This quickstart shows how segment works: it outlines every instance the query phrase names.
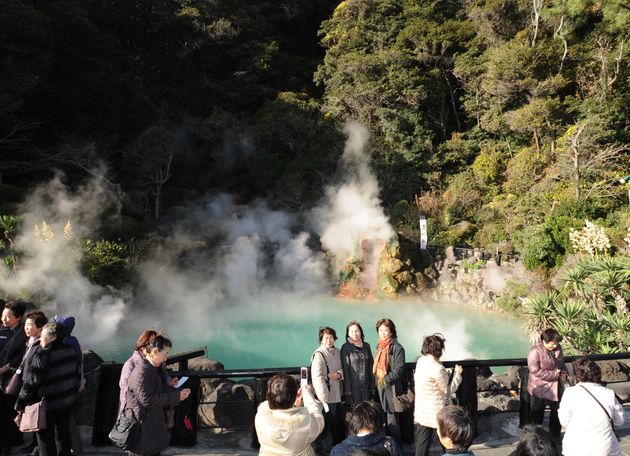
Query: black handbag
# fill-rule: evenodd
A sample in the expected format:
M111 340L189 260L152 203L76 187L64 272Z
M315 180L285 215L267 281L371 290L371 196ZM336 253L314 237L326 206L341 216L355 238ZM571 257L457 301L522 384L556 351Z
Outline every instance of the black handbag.
M113 427L108 436L115 446L124 450L130 450L136 448L141 439L141 423L135 416L133 412L130 408L126 407L118 417Z

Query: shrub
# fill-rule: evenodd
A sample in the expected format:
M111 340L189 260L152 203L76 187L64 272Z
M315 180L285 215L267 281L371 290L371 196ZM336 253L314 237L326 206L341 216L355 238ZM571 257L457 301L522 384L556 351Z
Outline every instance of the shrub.
M550 269L561 263L563 256L561 247L557 244L552 235L550 228L544 224L526 228L516 243L516 249L520 252L523 263L529 270L539 267Z

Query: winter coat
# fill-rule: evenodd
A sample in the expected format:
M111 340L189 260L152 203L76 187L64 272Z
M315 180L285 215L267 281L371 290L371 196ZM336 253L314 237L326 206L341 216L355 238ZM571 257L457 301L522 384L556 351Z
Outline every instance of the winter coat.
M38 345L34 350L30 367L23 372L23 384L16 402L15 409L19 411L23 410L25 406L33 404L44 398L46 399L46 412L71 409L76 403L78 399L79 380L80 378L78 361L74 349L59 340L54 340L45 349Z
M621 456L621 449L612 429L608 415L616 426L622 425L624 421L624 413L623 408L616 399L614 391L601 385L587 382L583 382L569 388L564 393L558 411L558 417L565 430L562 446L564 456ZM588 392L594 395L606 410L607 415Z
M356 451L365 449L376 450L380 454L387 454L393 456L403 456L404 452L398 443L393 439L379 433L372 433L362 436L350 435L344 441L333 447L329 456L348 456ZM391 452L385 447L387 441L391 447Z
M119 399L119 414L124 408L126 401L126 397L128 389L128 384L130 376L134 369L143 359L142 355L135 349L132 355L123 365L119 381L120 392Z
M474 456L474 454L472 451L468 451L454 450L446 450L446 452L441 456Z
M311 444L324 429L324 419L322 413L322 406L320 402L316 401L310 391L303 391L304 407L294 407L287 409L270 409L268 401L261 403L255 417L255 427L260 445L259 456L313 456L314 452Z
M351 404L354 404L372 399L375 388L375 382L373 372L374 359L369 344L364 341L362 347L358 347L349 342L345 342L341 349L341 360L343 372L344 386L344 391L345 397L349 397Z
M386 413L395 413L393 398L395 394L400 395L406 392L408 388L408 382L405 369L405 351L395 338L389 348L388 361L388 372L384 378L385 386L377 385L380 402L383 408Z
M528 354L527 359L529 371L528 380L528 393L538 398L557 402L559 399L558 385L560 374L556 372L559 368L562 372L567 372L561 347L559 345L552 351L547 350L541 341L531 348Z
M159 453L168 446L169 438L167 407L174 408L179 402L179 391L168 385L163 370L159 367L154 367L147 359L143 359L135 367L129 379L126 405L141 422L141 439L135 447L128 449L133 453L139 455L153 455Z
M11 329L4 327L2 329L2 347L0 350L0 366L9 365L9 370L0 376L0 384L5 386L11 378L16 369L18 368L22 360L26 350L26 343L27 339L24 329L24 323L20 322L15 328Z
M333 380L327 377L328 373L337 372L343 375L340 352L338 348L334 347L328 349L320 345L315 351L312 356L311 368L312 382L317 398L324 403L341 403L343 380Z
M462 380L462 375L455 372L449 385L449 376L448 372L442 364L431 355L422 355L417 362L414 377L415 393L414 416L414 421L424 426L437 429L437 414L450 398L450 394L456 391Z

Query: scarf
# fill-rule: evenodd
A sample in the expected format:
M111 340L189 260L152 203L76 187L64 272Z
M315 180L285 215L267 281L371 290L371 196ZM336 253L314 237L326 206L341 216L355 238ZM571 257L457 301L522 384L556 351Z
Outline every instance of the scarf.
M391 337L385 340L379 340L377 348L377 353L374 361L373 372L375 376L378 387L382 387L386 384L384 379L387 374L388 370L389 353L389 349L393 341Z

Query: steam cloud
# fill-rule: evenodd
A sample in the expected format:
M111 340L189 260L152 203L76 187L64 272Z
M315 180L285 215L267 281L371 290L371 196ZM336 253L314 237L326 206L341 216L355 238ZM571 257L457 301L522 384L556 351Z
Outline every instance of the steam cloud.
M270 307L269 312L305 315L317 319L324 310L307 308L309 302L330 290L329 264L317 243L341 261L358 253L359 242L363 239L389 240L394 233L381 206L378 183L369 166L369 157L364 153L369 135L364 127L351 123L343 129L348 137L341 163L343 179L327 188L322 202L306 214L294 214L271 208L263 201L256 201L246 206L238 205L232 195L220 194L189 206L184 215L170 228L168 239L152 252L150 257L135 267L136 276L134 292L108 289L89 282L80 272L77 239L90 237L113 199L98 178L73 193L66 189L59 178L35 190L21 209L22 223L17 243L30 251L15 274L0 273L0 290L11 296L33 295L41 301L51 303L45 310L48 314L71 314L77 317L76 337L89 344L111 339L121 325L134 334L147 327L162 328L194 337L195 331L211 332L221 325L229 325L228 319L251 318ZM450 355L467 355L465 331L455 323L443 330L451 335L464 334L457 342L449 345ZM56 236L49 242L34 240L32 229L44 221L50 225ZM73 238L69 240L62 236L67 220L72 222ZM421 322L422 327L434 327L438 318L430 315Z
M91 228L99 225L103 209L111 208L111 202L116 200L109 196L101 179L93 179L75 192L70 192L57 176L45 185L38 187L27 199L21 208L21 230L16 238L16 246L27 252L14 274L9 274L5 268L0 268L0 288L10 296L34 295L50 304L43 310L49 315L75 315L79 321L88 321L96 316L99 322L94 328L77 327L77 335L90 342L98 342L114 334L122 318L127 296L126 292L109 290L92 283L81 273L79 264L80 256L76 239L88 237L92 234ZM71 231L65 224L71 220ZM39 236L34 231L37 224Z

